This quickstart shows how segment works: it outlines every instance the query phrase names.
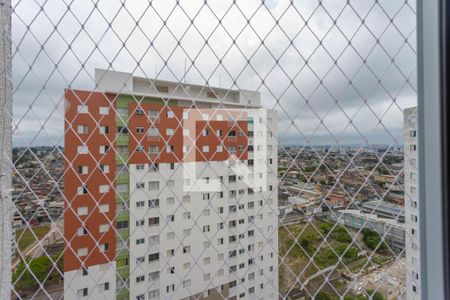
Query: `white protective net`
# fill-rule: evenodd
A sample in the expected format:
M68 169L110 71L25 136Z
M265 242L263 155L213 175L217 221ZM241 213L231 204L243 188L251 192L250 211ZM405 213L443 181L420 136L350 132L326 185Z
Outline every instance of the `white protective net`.
M2 292L5 298L34 299L373 299L419 298L419 258L415 111L416 101L416 1L290 0L245 1L155 0L132 1L118 0L18 0L2 4L2 44L3 62L1 122L2 136ZM12 76L8 68L8 46L11 50ZM7 125L12 119L12 135Z

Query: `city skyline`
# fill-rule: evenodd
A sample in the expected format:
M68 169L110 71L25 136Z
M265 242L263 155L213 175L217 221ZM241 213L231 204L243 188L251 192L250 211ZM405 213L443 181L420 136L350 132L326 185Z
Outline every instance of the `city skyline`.
M193 1L190 6L179 4L187 13L171 2L153 1L152 6L130 3L129 13L114 5L102 7L105 17L91 15L82 30L78 21L59 24L58 31L64 38L56 37L45 19L36 19L29 29L39 31L39 37L52 36L41 49L35 49L36 40L26 35L28 30L23 24L37 12L40 7L18 5L15 9L22 19L13 18L13 41L22 41L13 59L14 104L14 145L26 145L34 139L33 145L62 144L63 92L67 86L76 89L92 90L93 68L102 68L132 73L139 76L204 85L219 86L226 89L246 89L260 91L265 107L276 108L278 112L279 126L277 135L281 144L308 143L334 144L337 138L340 143L365 143L364 138L371 144L394 144L403 141L401 122L395 121L403 116L402 109L416 104L415 45L415 16L408 6L403 7L396 3L383 3L383 11L377 7L369 11L370 3L360 3L357 8L368 14L364 16L366 26L352 27L351 22L359 22L362 18L344 5L325 2L315 11L316 3L302 2L302 11L294 9L289 0L269 1L261 9L261 1L252 0L238 3L239 10L230 3L209 3L217 17L204 6L196 17L192 27L186 14L192 18L202 6L204 1ZM78 14L81 22L88 18L92 3L80 2L70 4ZM115 32L101 36L116 11L121 21L112 22ZM67 7L55 5L48 13L51 19ZM59 49L64 49L72 39L71 52L66 56ZM349 18L340 18L338 24L334 24L332 17L340 13ZM34 61L34 68L29 70L26 56ZM166 29L163 22L167 17L171 32ZM97 44L92 41L95 37L103 37ZM218 17L223 17L222 26L218 26ZM297 24L296 30L289 29L292 24ZM136 29L134 19L141 21ZM45 130L35 131L43 125ZM347 128L350 119L354 124ZM279 27L274 21L279 18ZM379 33L379 42L374 36ZM393 15L395 22L389 23ZM251 27L246 24L249 17ZM147 29L144 34L140 27Z

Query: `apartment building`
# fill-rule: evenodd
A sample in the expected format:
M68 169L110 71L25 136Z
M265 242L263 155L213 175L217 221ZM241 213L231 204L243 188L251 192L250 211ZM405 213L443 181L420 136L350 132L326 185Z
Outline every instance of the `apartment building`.
M420 299L420 240L419 211L420 203L418 191L418 153L417 148L418 140L417 127L418 129L417 118L417 107L404 109L404 167L405 189L405 217L406 257L407 274L406 275L406 291L407 299Z
M114 71L96 70L96 87L94 91L66 90L65 135L65 234L67 249L64 254L64 299L94 298L99 299L278 299L277 165L276 111L261 108L259 92L243 90L232 90L150 79Z

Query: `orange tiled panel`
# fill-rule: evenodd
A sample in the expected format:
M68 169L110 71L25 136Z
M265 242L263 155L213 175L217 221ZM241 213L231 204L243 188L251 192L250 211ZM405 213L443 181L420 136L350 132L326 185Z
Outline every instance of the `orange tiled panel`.
M115 193L113 188L115 171L115 156L113 148L116 129L114 112L110 110L109 115L100 115L99 110L100 106L111 106L114 100L114 95L107 95L102 93L71 90L66 90L65 131L64 148L66 160L65 164L64 187L65 200L64 227L64 234L67 241L64 254L64 272L80 269L83 260L85 267L104 263L114 260L116 243L115 238L115 232L112 228L106 233L99 233L99 224L109 224L115 218ZM88 232L87 236L78 236L77 231L81 226L81 220L85 222ZM102 254L95 245L97 241L101 243L109 243L109 250ZM89 113L80 115L77 111L77 106L83 102L88 106ZM87 185L90 195L77 195L77 188L83 184ZM88 206L88 215L79 217L76 213L79 206ZM89 255L78 259L76 254L77 249L87 247ZM87 145L89 150L88 154L77 155L77 148L84 143ZM109 213L101 214L95 204L109 204ZM88 134L77 134L77 125L88 125ZM109 126L109 134L100 134L96 120L101 125ZM97 166L97 162L109 166L109 174L103 174ZM109 192L100 195L99 188L103 184L111 184ZM100 145L110 145L110 151L103 155L99 154ZM78 166L88 166L88 174L78 174ZM113 221L111 227L115 226Z
M248 140L247 136L248 124L245 113L241 115L243 121L230 122L227 120L219 121L210 119L208 128L206 121L202 120L201 111L200 112L195 109L189 110L189 119L183 119L183 111L187 111L187 108L176 106L165 106L158 104L146 103L139 106L143 111L143 114L136 114L137 103L130 102L129 108L130 114L129 131L130 129L130 163L134 164L141 163L161 163L203 161L220 161L227 160L231 154L225 149L230 146L236 146L236 156L242 160L246 160L248 155ZM222 114L226 117L230 115L236 116L240 116L241 112L235 111L228 111L222 110ZM186 154L183 152L183 145L188 145L193 148L194 142L196 146L195 150ZM159 111L159 118L153 119L148 114L149 110ZM156 128L159 133L157 137L148 136L148 133L151 128ZM158 146L160 151L156 154L148 153L151 146ZM216 152L217 146L223 142L224 147L222 152ZM189 130L190 139L183 135L183 128ZM210 117L215 118L214 113L218 113L213 109L208 110ZM136 127L144 127L144 133L136 133ZM236 137L232 138L226 136L231 131L236 132ZM204 145L209 145L209 152L205 153L202 151ZM208 136L202 136L202 132L206 127L209 131ZM166 150L168 146L173 146L173 152L168 154ZM167 135L167 129L173 129L173 135ZM222 130L222 137L216 134L216 130ZM138 145L142 146L142 152L136 151ZM173 117L168 117L168 111L173 111ZM243 135L238 135L241 130Z

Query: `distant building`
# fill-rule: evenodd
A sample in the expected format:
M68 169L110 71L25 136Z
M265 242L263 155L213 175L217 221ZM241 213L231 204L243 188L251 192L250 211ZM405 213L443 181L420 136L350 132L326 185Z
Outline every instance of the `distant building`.
M391 175L375 175L374 178L375 181L377 182L393 184L395 181L395 176Z
M292 205L286 205L284 206L279 206L278 209L279 214L278 212L278 214L279 218L283 218L286 215L292 212L293 210L293 209Z
M407 266L406 291L407 299L415 300L420 298L420 250L419 213L420 202L418 196L418 183L417 140L417 108L404 109L404 167L405 189L405 205L406 249L406 268Z
M360 278L358 278L358 282L354 282L353 284L357 291L359 287L363 287L368 290L372 290L376 291L382 295L383 299L390 300L394 300L405 299L403 298L405 291L405 262L404 258L400 258L400 259L391 264L364 275Z
M405 218L405 211L404 207L394 203L389 202L382 200L376 200L363 203L361 208L363 212L372 213L378 216L388 218L395 219L399 222L404 222Z
M365 213L355 209L344 209L340 210L329 211L329 219L347 227L358 229L363 228L368 228L375 231L380 234L381 237L385 237L384 241L395 251L399 253L405 248L405 229L404 224L399 223L395 220L387 218L383 218L371 213Z

